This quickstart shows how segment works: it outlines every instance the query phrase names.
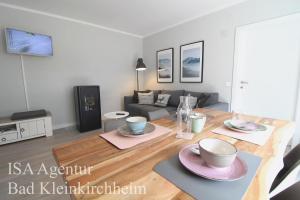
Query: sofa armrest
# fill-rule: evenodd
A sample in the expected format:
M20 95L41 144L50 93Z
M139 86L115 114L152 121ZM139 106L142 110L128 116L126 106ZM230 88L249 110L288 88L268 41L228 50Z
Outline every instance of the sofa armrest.
M170 116L169 112L165 109L158 109L160 110L150 111L145 113L145 116L147 116L147 118L149 121L156 120L161 118Z
M124 107L125 111L128 111L128 104L130 104L134 103L133 96L124 96Z

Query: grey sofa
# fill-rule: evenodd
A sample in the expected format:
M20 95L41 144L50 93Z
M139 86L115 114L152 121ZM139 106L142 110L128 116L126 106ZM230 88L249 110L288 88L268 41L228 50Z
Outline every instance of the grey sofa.
M148 105L138 104L137 99L133 96L124 96L124 103L125 111L129 112L131 116L143 116L150 120L154 120L162 117L171 116L175 114L178 106L180 102L180 96L186 96L189 94L194 97L201 98L204 94L207 98L200 107L219 110L228 111L228 103L219 102L218 99L219 96L218 93L206 93L196 92L181 90L153 90L154 94L154 103L156 100L158 94L163 93L170 94L171 96L168 103L167 107L160 107L153 105Z

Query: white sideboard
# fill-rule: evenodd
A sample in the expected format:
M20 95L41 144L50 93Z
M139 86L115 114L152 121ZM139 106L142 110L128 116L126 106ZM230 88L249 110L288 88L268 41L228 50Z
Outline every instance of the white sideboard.
M13 121L8 118L1 118L0 121L0 145L24 140L43 136L51 136L53 135L52 126L52 121L51 116L48 112L47 116L43 117L36 118L23 120L19 120Z

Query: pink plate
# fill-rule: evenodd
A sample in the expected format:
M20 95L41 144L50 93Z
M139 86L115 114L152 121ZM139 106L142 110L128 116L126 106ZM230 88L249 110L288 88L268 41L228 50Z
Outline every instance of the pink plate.
M194 153L189 149L194 146L198 146L197 144L193 144L185 147L179 152L179 159L183 166L195 174L200 176L211 180L226 181L231 181L239 179L245 176L247 172L247 166L243 160L242 160L237 156L235 160L231 166L224 168L215 168L207 166L200 156Z

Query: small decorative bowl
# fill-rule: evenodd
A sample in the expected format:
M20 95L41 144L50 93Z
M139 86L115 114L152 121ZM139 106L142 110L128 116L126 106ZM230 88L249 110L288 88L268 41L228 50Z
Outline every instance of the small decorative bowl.
M134 135L135 134L139 134L143 133L144 130L146 126L147 120L145 117L141 117L137 116L138 117L130 117L126 119L126 121L127 125Z
M201 156L208 166L220 168L229 167L233 162L236 159L237 151L236 147L228 142L219 139L213 138L205 138L207 139L203 139L198 142Z

